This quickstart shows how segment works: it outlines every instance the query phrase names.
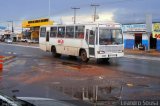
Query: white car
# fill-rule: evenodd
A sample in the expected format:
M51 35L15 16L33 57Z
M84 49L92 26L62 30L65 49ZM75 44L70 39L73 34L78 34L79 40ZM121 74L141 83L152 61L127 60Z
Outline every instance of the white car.
M27 42L30 43L39 43L37 42L39 41L35 40L28 39Z
M28 42L29 39L22 39L19 41L24 42Z
M14 41L12 39L8 38L9 39L5 39L5 43L10 43L10 44Z
M28 43L32 43L34 42L30 39L28 39L27 41Z

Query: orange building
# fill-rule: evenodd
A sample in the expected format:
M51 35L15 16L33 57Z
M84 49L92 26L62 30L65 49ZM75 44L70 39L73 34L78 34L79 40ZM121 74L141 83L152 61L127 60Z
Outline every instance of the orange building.
M42 19L30 20L26 20L22 22L22 28L30 28L30 31L28 31L32 33L30 33L30 37L28 38L33 39L38 39L39 37L39 30L40 26L47 25L53 25L53 21L52 21L47 18L40 18Z

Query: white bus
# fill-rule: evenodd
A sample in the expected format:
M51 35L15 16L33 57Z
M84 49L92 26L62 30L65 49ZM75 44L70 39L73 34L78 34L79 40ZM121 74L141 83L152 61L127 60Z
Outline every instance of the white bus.
M73 56L79 56L83 62L88 62L89 58L94 58L98 59L100 58L108 60L109 58L120 57L124 56L124 51L123 36L121 28L121 25L117 23L110 23L108 24L78 24L66 25L62 25L44 26L40 27L39 43L42 50L52 52L53 56L55 57L59 57L62 55L61 54Z

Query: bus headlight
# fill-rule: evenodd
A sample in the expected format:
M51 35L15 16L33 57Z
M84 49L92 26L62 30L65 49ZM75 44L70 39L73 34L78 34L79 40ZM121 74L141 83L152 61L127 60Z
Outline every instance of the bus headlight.
M105 54L105 51L97 51L98 54Z

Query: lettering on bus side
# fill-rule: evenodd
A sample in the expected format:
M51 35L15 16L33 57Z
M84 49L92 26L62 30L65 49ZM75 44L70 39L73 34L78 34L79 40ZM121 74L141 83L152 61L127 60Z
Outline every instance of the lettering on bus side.
M58 42L58 44L63 44L64 42L64 40L60 39L56 42Z

